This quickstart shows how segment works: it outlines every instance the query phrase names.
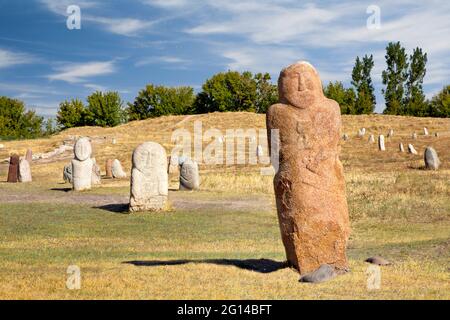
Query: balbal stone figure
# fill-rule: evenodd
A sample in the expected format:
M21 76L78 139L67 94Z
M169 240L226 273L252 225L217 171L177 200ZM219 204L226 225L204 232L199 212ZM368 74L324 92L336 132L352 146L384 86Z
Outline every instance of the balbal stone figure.
M437 153L434 148L430 147L427 147L424 153L424 157L425 167L430 170L438 170L441 163Z
M112 170L112 165L113 161L112 159L108 159L105 164L105 167L106 177L111 178L113 177Z
M72 164L71 164L64 166L63 173L63 180L67 183L68 183L72 184L73 179L72 170Z
M97 185L101 184L101 173L100 168L97 164L95 158L92 158L93 164L92 168L92 172L91 181L93 185Z
M183 163L181 167L180 176L180 190L195 190L199 189L200 181L198 163L190 159L186 159Z
M19 172L19 165L20 159L19 155L15 154L13 154L10 158L10 159L7 182L10 183L16 183L18 182Z
M93 162L91 158L92 151L92 147L90 142L88 138L84 137L77 140L74 147L74 151L75 159L72 160L72 182L74 191L79 191L91 189L92 181L92 172Z
M394 130L393 129L389 129L387 136L389 138L393 137L394 133Z
M32 178L30 164L28 160L25 159L27 158L21 158L19 162L19 173L18 180L23 183L32 182Z
M131 190L129 212L146 211L160 211L166 208L168 193L168 184L167 159L165 149L159 144L152 142L147 142L140 145L134 150L132 158Z
M386 150L385 145L385 140L383 135L379 135L378 140L378 146L380 151L384 151Z
M113 178L126 178L127 175L126 174L119 160L117 159L115 159L112 163L112 170L111 168Z
M31 149L27 149L26 153L25 158L29 163L30 165L32 164L33 156L32 151Z
M279 103L271 106L267 113L267 123L269 142L271 130L278 129L280 138L279 153L279 169L274 178L274 185L279 223L288 262L302 274L306 274L315 270L324 264L330 264L338 273L348 270L346 251L350 228L343 167L339 159L340 148L339 143L341 125L340 106L334 101L326 98L323 94L321 80L316 70L308 62L299 62L282 70L278 81Z
M408 144L408 152L411 154L417 155L418 153L412 144Z

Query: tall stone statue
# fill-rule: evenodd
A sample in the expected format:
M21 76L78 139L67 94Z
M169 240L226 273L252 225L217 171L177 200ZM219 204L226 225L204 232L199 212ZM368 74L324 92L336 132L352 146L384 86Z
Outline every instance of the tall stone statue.
M129 210L130 212L143 211L160 211L166 208L168 193L168 184L167 159L165 149L159 144L152 142L147 142L138 146L133 152L132 161L131 192Z
M340 148L339 144L341 124L340 108L336 102L323 96L322 84L318 72L308 62L298 62L282 70L278 79L279 103L268 108L266 121L270 141L270 130L279 129L280 142L279 149L279 169L274 178L274 187L280 228L288 262L302 274L317 270L322 265L327 264L333 267L337 273L344 272L348 269L346 249L350 228L343 167L339 159Z
M74 151L75 159L72 160L72 182L74 191L79 191L91 189L92 182L92 178L93 162L91 158L92 151L92 147L90 142L88 138L84 137L77 140L74 147Z

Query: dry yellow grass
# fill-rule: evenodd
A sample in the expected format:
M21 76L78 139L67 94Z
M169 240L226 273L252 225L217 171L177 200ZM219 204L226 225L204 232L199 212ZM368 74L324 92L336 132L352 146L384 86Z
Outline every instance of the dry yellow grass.
M33 164L34 182L28 185L0 183L0 299L90 299L94 298L143 299L331 299L450 299L450 119L437 119L372 115L368 116L343 116L343 132L349 133L350 140L342 143L342 159L345 168L350 215L353 229L348 252L352 272L329 282L315 286L298 284L298 274L289 269L282 269L269 273L247 270L240 265L249 259L263 258L281 262L284 258L273 200L272 178L259 175L260 165L201 166L202 183L200 192L171 193L171 197L189 203L201 203L198 208L176 207L167 215L121 215L97 208L83 201L83 196L126 196L129 191L129 180L104 180L102 186L80 195L80 203L51 203L62 191L51 191L68 186L61 184L63 167L69 160ZM168 152L174 144L170 140L173 130L179 128L192 129L195 120L202 120L204 130L214 127L220 130L239 128L265 129L265 116L248 113L216 113L207 115L164 117L131 123L114 128L75 128L46 139L2 142L7 148L0 150L0 160L14 151L24 155L26 148L32 148L34 153L50 151L71 136L94 136L95 157L101 165L108 158L119 158L129 172L132 150L140 143L151 140L162 143ZM368 291L365 258L378 254L395 262L394 266L382 268L382 286L380 290ZM66 269L69 264L78 264L82 270L82 290L74 291L65 289ZM443 164L438 172L423 170L423 149L429 145L436 149ZM368 134L386 134L390 128L395 129L394 137L386 140L387 152L380 152L375 144L367 144ZM398 142L412 143L420 153L416 156L398 152ZM1 194L13 194L28 200L24 202L1 203ZM139 266L123 263L135 260L154 263L154 266ZM247 209L232 206L238 200L250 201ZM363 140L356 137L357 130L363 126L368 130ZM1 181L7 177L4 164L0 169ZM423 137L422 127L427 127L431 136ZM412 132L417 132L418 140L411 139ZM187 263L170 264L185 259ZM434 132L440 132L439 138L433 136ZM110 143L114 136L118 144ZM174 179L170 187L177 187Z

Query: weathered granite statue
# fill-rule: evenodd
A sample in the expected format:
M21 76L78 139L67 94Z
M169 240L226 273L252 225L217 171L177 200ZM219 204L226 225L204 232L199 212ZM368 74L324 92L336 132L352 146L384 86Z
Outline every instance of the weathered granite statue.
M168 184L167 159L165 149L159 144L152 142L147 142L138 146L133 152L132 161L131 192L129 210L130 212L143 211L160 211L166 208L168 193Z
M90 142L88 138L84 137L77 140L74 147L74 151L75 159L72 160L72 182L74 191L79 191L91 189L92 181L92 172L93 162L91 158L92 151L92 147Z
M190 159L186 159L183 163L181 167L180 176L180 190L195 190L199 189L200 183L199 170L197 162L194 161Z
M348 268L346 249L350 232L350 228L343 167L339 159L340 148L339 144L341 124L340 106L334 101L326 98L323 94L322 85L318 72L308 62L299 62L282 70L278 81L279 103L271 106L267 113L267 125L270 142L270 130L279 129L280 142L279 159L279 169L274 178L274 185L279 222L288 262L303 275L317 269L324 264L331 265L338 273L345 272Z
M433 170L438 170L441 163L441 162L435 149L431 147L427 147L425 150L424 155L424 160L426 169Z
M112 170L112 177L115 178L126 178L127 175L126 175L125 171L124 171L120 161L118 159L114 159L112 163L111 172Z

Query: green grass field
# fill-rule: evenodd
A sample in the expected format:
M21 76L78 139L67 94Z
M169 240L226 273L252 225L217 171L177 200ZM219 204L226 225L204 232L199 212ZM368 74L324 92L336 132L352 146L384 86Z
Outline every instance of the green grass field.
M202 184L199 192L170 191L172 211L162 214L139 213L131 215L123 213L129 192L128 180L105 180L102 186L87 192L77 193L65 190L70 186L60 183L63 162L32 165L35 181L30 184L8 184L0 181L0 299L450 299L450 196L449 143L447 122L435 126L442 133L439 140L417 141L414 145L435 145L443 162L443 168L435 173L421 169L421 156L402 155L392 148L398 141L388 141L388 152L380 154L375 147L354 138L343 146L343 160L345 167L349 208L352 225L352 232L348 250L351 272L323 284L303 284L294 270L284 267L284 250L280 237L270 177L262 177L255 171L244 167L232 172L216 168L213 172L202 166ZM379 290L368 290L366 257L380 255L392 261L394 265L382 267L382 282ZM67 269L70 265L80 266L82 279L80 291L66 289ZM407 136L414 119L410 119L403 132L397 128L398 140ZM99 146L97 156L104 157ZM15 142L8 142L11 149ZM4 166L0 175L5 176ZM22 142L16 142L19 150Z

